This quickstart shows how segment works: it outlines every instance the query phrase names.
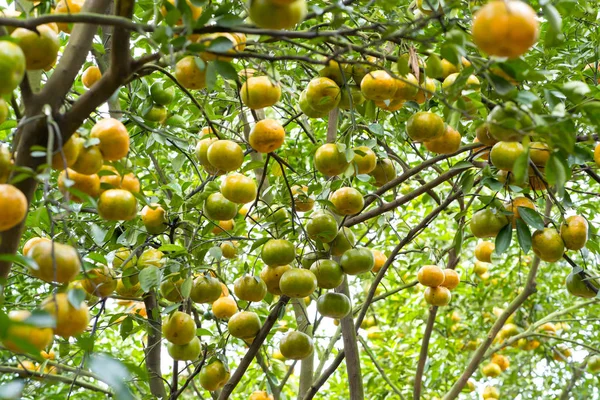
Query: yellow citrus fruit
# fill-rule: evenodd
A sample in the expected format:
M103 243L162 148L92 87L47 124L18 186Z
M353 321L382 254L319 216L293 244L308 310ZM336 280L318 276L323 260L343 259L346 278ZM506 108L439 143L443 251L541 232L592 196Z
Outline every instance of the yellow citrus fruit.
M455 152L459 149L461 142L461 136L459 132L448 125L447 125L444 132L442 136L436 139L424 142L424 146L430 151L437 154L451 154Z
M545 167L547 162L550 157L551 151L549 147L546 143L540 142L531 142L529 146L530 151L529 153L530 159L536 166L541 167Z
M25 320L31 316L30 311L20 310L18 311L11 311L8 316L11 323L5 333L5 337L2 343L10 351L18 353L22 353L27 350L21 347L18 342L24 342L36 349L40 351L48 347L53 339L53 332L51 328L45 328L27 324Z
M281 276L291 268L289 265L284 265L275 267L265 266L260 273L260 278L264 281L267 287L268 292L277 295L281 295L282 293L279 286L281 278Z
M90 88L97 82L101 79L102 75L101 71L100 70L97 66L90 66L83 72L82 77L82 82L85 87L89 89Z
M377 164L377 157L375 153L369 147L365 146L354 147L354 156L353 161L355 168L357 174L368 174L372 172L375 168Z
M533 201L526 197L522 196L513 199L505 204L506 210L514 214L508 218L512 223L513 228L516 228L517 221L520 217L518 207L525 207L534 210L536 209Z
M23 256L29 256L29 253L34 246L39 243L45 241L49 241L50 239L42 237L34 237L30 239L24 244L22 251Z
M207 161L214 167L223 171L233 171L239 169L243 163L244 155L242 148L236 143L230 140L217 140L210 145L207 150Z
M261 323L260 319L256 313L248 311L242 311L236 313L228 319L228 329L231 336L242 339L247 339L254 338L258 333L261 327Z
M326 113L337 107L341 99L341 90L334 80L324 77L319 77L317 78L313 78L309 83L306 89L305 95L307 104L311 109L321 113Z
M422 142L430 141L442 137L446 131L444 122L440 116L431 112L417 112L411 116L407 122L406 127L407 134L413 141Z
M192 56L186 56L177 62L175 69L175 77L180 84L187 89L203 89L206 85L206 64L200 60L200 62L196 62L196 57Z
M487 208L478 211L474 213L471 219L470 226L471 231L475 237L482 238L495 237L502 228L510 222L507 217L499 211Z
M327 176L335 176L344 172L348 166L349 163L344 152L340 151L338 147L335 143L326 143L318 148L315 154L314 162L317 170Z
M456 271L451 269L445 269L443 270L444 276L444 280L441 286L445 287L450 290L454 289L459 285L460 281L460 277Z
M504 371L509 368L510 363L507 357L503 355L499 354L494 354L491 359L491 362L496 364L500 367L502 371Z
M77 135L73 135L64 145L60 151L53 155L52 160L52 168L61 171L65 169L65 163L67 167L72 167L76 162L83 147L83 140Z
M379 271L384 265L387 260L387 256L382 252L378 250L374 249L372 251L374 256L375 262L375 264L372 270L375 273L379 272Z
M291 189L294 201L294 204L297 212L306 212L312 210L314 207L315 199L308 195L308 190L309 190L307 186L302 186L302 187L295 185Z
M249 8L249 17L256 26L267 29L291 29L303 20L307 13L307 6L305 0L295 0L297 1L282 4L281 0L251 0Z
M335 212L341 215L354 215L361 211L364 206L364 201L363 196L357 189L350 187L345 187L337 190L331 195L330 200L334 206Z
M37 70L44 69L53 65L56 61L58 54L60 43L56 32L46 25L41 25L37 27L37 32L23 28L16 28L10 36L15 39L25 55L26 65L26 70Z
M444 282L445 277L444 272L441 268L435 265L425 265L420 268L417 275L417 279L422 285L432 287L436 287L442 285Z
M58 183L59 190L65 195L69 189L74 189L84 193L91 197L98 197L100 190L100 179L97 174L87 175L78 173L70 169L68 169L63 171L59 174ZM84 200L75 195L71 195L71 199L75 202L81 202ZM66 187L67 174L69 179L73 184L70 186Z
M71 246L47 240L43 240L34 245L28 253L28 256L32 258L37 264L37 269L30 268L30 274L47 282L57 282L62 284L67 283L73 280L81 270L81 264L79 256L76 249Z
M482 371L483 375L487 377L498 377L502 372L501 367L496 364L492 362L491 362L482 367Z
M517 159L525 150L522 144L518 142L508 142L500 141L491 148L490 155L490 159L493 165L500 170L511 171L512 170Z
M186 0L187 5L190 9L192 18L195 22L202 14L203 8L199 6L194 5L190 0ZM164 16L166 16L168 12L167 8L163 5L160 10L161 14ZM175 6L175 0L165 0L168 1L171 5ZM177 25L179 25L183 24L183 20L181 18L177 23Z
M55 334L67 338L72 336L76 336L84 332L89 323L89 312L88 307L84 301L75 307L69 301L67 293L58 293L50 296L42 303L42 308L54 317L56 324L54 330Z
M142 208L141 215L142 221L148 233L153 234L159 234L163 232L168 228L166 215L166 211L158 204L154 203L149 206L147 205Z
M175 311L164 319L162 326L162 333L164 338L170 342L177 345L184 345L191 342L196 336L196 324L190 314L180 311Z
M223 288L218 279L211 276L201 275L196 278L193 283L192 289L190 295L191 300L197 303L211 303L215 301L222 296L223 292Z
M26 216L28 207L28 202L26 196L19 189L12 185L8 184L0 184L0 232L4 232L20 224Z
M554 262L561 259L565 250L564 242L558 231L552 228L545 228L542 230L538 230L533 233L531 243L532 241L532 249L537 256L544 261L549 262Z
M472 28L473 40L477 47L489 55L510 58L516 58L522 55L534 45L538 38L539 28L536 12L525 2L513 0L507 1L490 1L475 13Z
M270 153L280 148L284 142L285 136L285 131L280 123L272 119L264 119L257 122L255 126L249 134L249 142L251 147L259 153Z
M304 333L296 331L292 331L287 333L285 337L280 342L279 349L282 355L287 359L300 360L306 358L312 354L314 350L314 347L312 339Z
M491 263L491 256L495 248L495 244L491 242L487 241L482 241L477 244L475 251L475 255L476 259L482 262L486 262Z
M560 229L561 238L563 239L566 248L570 250L579 250L583 248L587 242L588 238L588 232L589 226L587 220L581 216L573 215L566 218Z
M248 400L274 400L274 399L273 395L269 394L265 391L254 391L250 396Z
M393 98L397 89L397 84L395 79L385 70L378 70L367 73L362 80L360 84L361 90L365 98L378 101L388 100Z
M26 61L24 51L16 44L6 40L0 42L0 93L2 95L11 93L21 82L24 76L25 72Z
M105 160L116 161L121 159L126 156L129 150L129 134L126 128L119 120L112 118L106 118L97 122L91 130L90 135L93 138L98 138L100 142L99 147Z
M95 174L101 170L103 165L103 157L101 152L99 146L94 145L86 148L83 145L76 160L70 168L81 174L87 175L91 175Z
M487 146L492 146L499 142L492 136L491 135L489 131L489 126L485 123L481 125L476 129L476 139L481 143Z
M415 101L419 104L424 104L425 102L433 97L436 90L436 85L435 80L430 78L426 78L424 82L420 84L420 88L416 96Z
M214 226L214 227L211 232L216 235L222 234L222 233L231 231L235 228L235 224L234 220L227 220L225 221L218 221L218 224Z
M82 286L87 293L103 298L110 296L115 290L118 282L113 271L106 266L102 266L102 267L89 270L85 273L85 278L82 282Z
M213 41L218 38L223 38L231 42L231 48L225 52L230 53L235 53L236 49L235 47L237 43L236 38L232 34L223 32L208 34L202 35L198 38L197 42L203 44L208 49ZM208 50L200 53L200 56L203 60L208 61L218 60L225 61L231 61L233 58L224 55L216 54Z
M123 221L133 220L137 214L137 201L131 192L123 189L109 189L101 194L98 203L98 212L101 218L106 220Z
M52 12L55 14L73 14L80 13L84 2L80 0L61 0L57 2L55 9ZM67 33L71 33L70 23L57 23L56 25L60 31Z
M234 203L241 204L249 203L255 200L257 195L257 186L255 180L242 174L236 173L232 173L223 178L220 188L222 195L228 200Z
M211 363L207 365L202 368L199 374L199 378L200 384L204 389L210 391L214 391L219 389L225 385L229 379L230 375L228 368L219 360L216 360Z
M281 96L281 86L276 82L272 80L267 76L250 76L242 86L240 90L240 96L243 103L248 107L252 109L260 109L272 106L278 102Z
M391 160L386 158L378 160L375 168L370 174L375 180L375 186L380 187L387 183L396 177L396 170Z
M393 98L397 100L414 100L416 97L419 90L419 82L413 74L410 73L405 76L395 79L396 87L396 91Z

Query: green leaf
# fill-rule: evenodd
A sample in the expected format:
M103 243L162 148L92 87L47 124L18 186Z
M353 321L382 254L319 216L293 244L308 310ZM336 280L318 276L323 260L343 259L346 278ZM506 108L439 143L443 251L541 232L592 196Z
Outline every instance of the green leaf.
M564 40L564 36L562 33L562 19L560 14L554 6L550 3L546 3L543 7L543 12L549 24L547 29L544 43L546 47L551 47L555 46L559 44Z
M76 309L79 309L84 301L86 296L86 292L84 290L80 289L72 289L68 291L68 300L71 305Z
M161 273L159 268L153 265L149 265L140 271L139 275L139 279L140 285L142 289L145 293L149 292L150 290L159 286L161 278Z
M216 85L217 75L217 71L215 66L214 63L207 63L206 70L206 87L209 91L214 89L215 85Z
M115 397L120 400L133 400L134 398L125 382L130 379L130 375L128 369L120 362L104 354L92 354L90 361L90 370L96 374L99 378L101 380L112 388L115 392Z
M495 252L497 255L501 255L509 248L512 238L512 225L513 224L509 223L503 227L500 231L496 237L495 242Z
M455 234L453 241L453 248L455 252L456 256L460 255L460 251L462 247L463 241L463 226L459 226L458 229Z
M519 155L515 161L512 172L514 176L516 184L520 184L525 182L525 178L528 176L529 164L529 147L520 155Z
M120 335L123 340L127 338L133 329L133 322L132 318L128 316L121 322L120 329Z
M167 253L172 252L177 253L181 252L186 253L186 249L182 246L174 244L164 244L158 248L158 250Z
M237 81L238 79L238 75L234 67L228 62L217 60L214 63L216 69L219 74L220 75L225 79Z
M552 153L546 165L546 178L549 184L555 186L560 196L561 196L564 191L564 185L570 177L570 169L567 162L563 157L556 153Z
M544 228L544 223L542 217L534 210L527 207L517 207L520 218L529 226L537 230L540 230Z
M531 242L531 233L528 227L525 222L519 218L516 220L517 236L519 244L524 253L527 254L531 248L532 243ZM523 207L518 207L521 208Z
M31 258L18 254L0 254L0 261L4 261L14 263L25 266L29 268L34 270L38 270L39 268L36 262Z
M435 54L431 54L433 55L430 55L426 63L426 69L425 69L427 76L432 77L441 77L443 74L443 70L440 57Z
M33 310L28 318L24 321L26 324L44 328L55 328L56 324L55 318L47 312L42 310Z
M185 298L189 298L193 284L193 280L191 277L187 277L185 281L182 284L180 289L181 293L181 295Z
M223 253L222 252L221 248L218 246L214 246L209 249L209 253L216 261L220 261L222 258Z
M212 40L211 40L210 44L207 48L208 52L209 51L220 53L225 53L233 48L234 44L231 40L225 37L218 37Z
M224 27L228 27L230 28L242 25L244 24L244 20L236 16L232 15L224 15L216 20L216 24L219 26Z
M261 246L265 243L270 240L270 237L262 237L264 238L257 239L252 245L249 251L250 252Z

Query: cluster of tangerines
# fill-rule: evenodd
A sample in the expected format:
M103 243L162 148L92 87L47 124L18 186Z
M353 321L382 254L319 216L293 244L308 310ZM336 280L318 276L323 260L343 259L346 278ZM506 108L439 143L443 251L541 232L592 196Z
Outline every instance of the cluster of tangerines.
M455 289L460 284L460 278L457 272L453 269L443 269L435 265L425 265L420 268L417 274L417 279L419 283L425 286L424 297L427 303L436 306L445 306L449 304L451 300L451 290Z
M108 161L117 161L126 156L129 150L129 133L121 122L110 117L99 121L93 126L87 139L74 135L64 145L61 152L54 154L51 159L51 167L62 172L58 176L58 187L63 194L72 193L71 200L78 202L83 202L82 196L99 197L98 206L98 213L105 220L132 220L137 214L137 201L133 193L140 192L140 183L136 176L132 173L121 176L114 167L104 163ZM24 194L15 186L3 183L0 192L0 203L4 206L0 212L0 231L8 230L18 225L25 217L28 204ZM2 179L5 183L13 168L13 159L7 146L1 146L0 151L0 166Z

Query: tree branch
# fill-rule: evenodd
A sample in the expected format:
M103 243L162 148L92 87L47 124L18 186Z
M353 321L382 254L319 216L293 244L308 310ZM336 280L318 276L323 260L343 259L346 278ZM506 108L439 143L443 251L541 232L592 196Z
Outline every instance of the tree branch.
M250 364L258 352L263 343L278 317L281 310L289 302L290 298L284 295L282 295L277 303L272 309L256 337L254 338L253 342L239 364L237 368L227 383L223 388L218 398L220 400L224 400L228 399L248 368Z
M60 61L54 70L52 75L42 90L39 95L39 99L50 105L55 111L61 104L66 94L71 90L73 82L85 60L90 49L98 28L98 24L75 24L69 41ZM84 5L82 12L105 12L111 0L87 0ZM63 144L67 140L71 133L63 132ZM68 14L53 14L56 15L70 15ZM21 20L26 23L29 20Z
M461 173L465 170L474 167L471 165L462 167L458 167L450 170L416 189L404 196L383 204L366 212L364 212L346 220L344 226L350 227L373 218L384 213L394 209L406 203L433 188L449 180L453 177Z
M400 252L402 248L420 234L437 215L447 208L451 203L462 195L462 191L458 190L454 194L450 195L437 207L426 216L418 225L411 229L401 241L394 249L376 276L360 309L360 312L355 321L355 331L358 330L365 316L370 305L374 299L377 288L392 263ZM312 400L320 388L335 371L339 366L345 357L345 353L343 351L339 353L331 364L313 384L303 400ZM407 287L414 286L414 283L407 285Z
M146 309L148 322L147 345L144 350L150 389L152 394L158 398L166 398L166 394L161 369L161 352L162 322L160 318L160 311L159 311L155 292L144 293L143 299Z
M344 350L348 380L350 395L350 400L364 400L364 392L359 353L357 344L356 331L354 326L352 313L350 313L340 320ZM350 295L347 276L345 276L342 284L334 291L344 294L350 299Z
M472 357L466 369L450 390L444 397L444 400L449 400L457 398L469 379L478 367L484 358L486 352L508 319L532 294L536 292L536 277L541 259L535 255L523 291L515 298L498 318L493 325L482 344L478 348ZM546 199L546 205L545 216L548 217L551 211L552 203L549 199Z
M13 367L7 366L0 366L0 372L5 373L12 373L21 375L32 376L45 379L46 380L61 382L67 384L72 385L102 393L108 396L113 396L112 392L95 385L79 380L75 376L73 378L61 375L49 373L44 373L43 371L25 370Z

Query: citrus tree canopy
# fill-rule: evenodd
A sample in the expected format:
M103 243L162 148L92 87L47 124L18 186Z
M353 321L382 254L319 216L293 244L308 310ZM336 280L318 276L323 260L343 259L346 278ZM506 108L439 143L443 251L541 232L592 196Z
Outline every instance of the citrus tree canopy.
M595 1L548 0L16 0L0 13L0 399L212 399L216 400L405 399L600 399L599 269L600 105L599 3Z

